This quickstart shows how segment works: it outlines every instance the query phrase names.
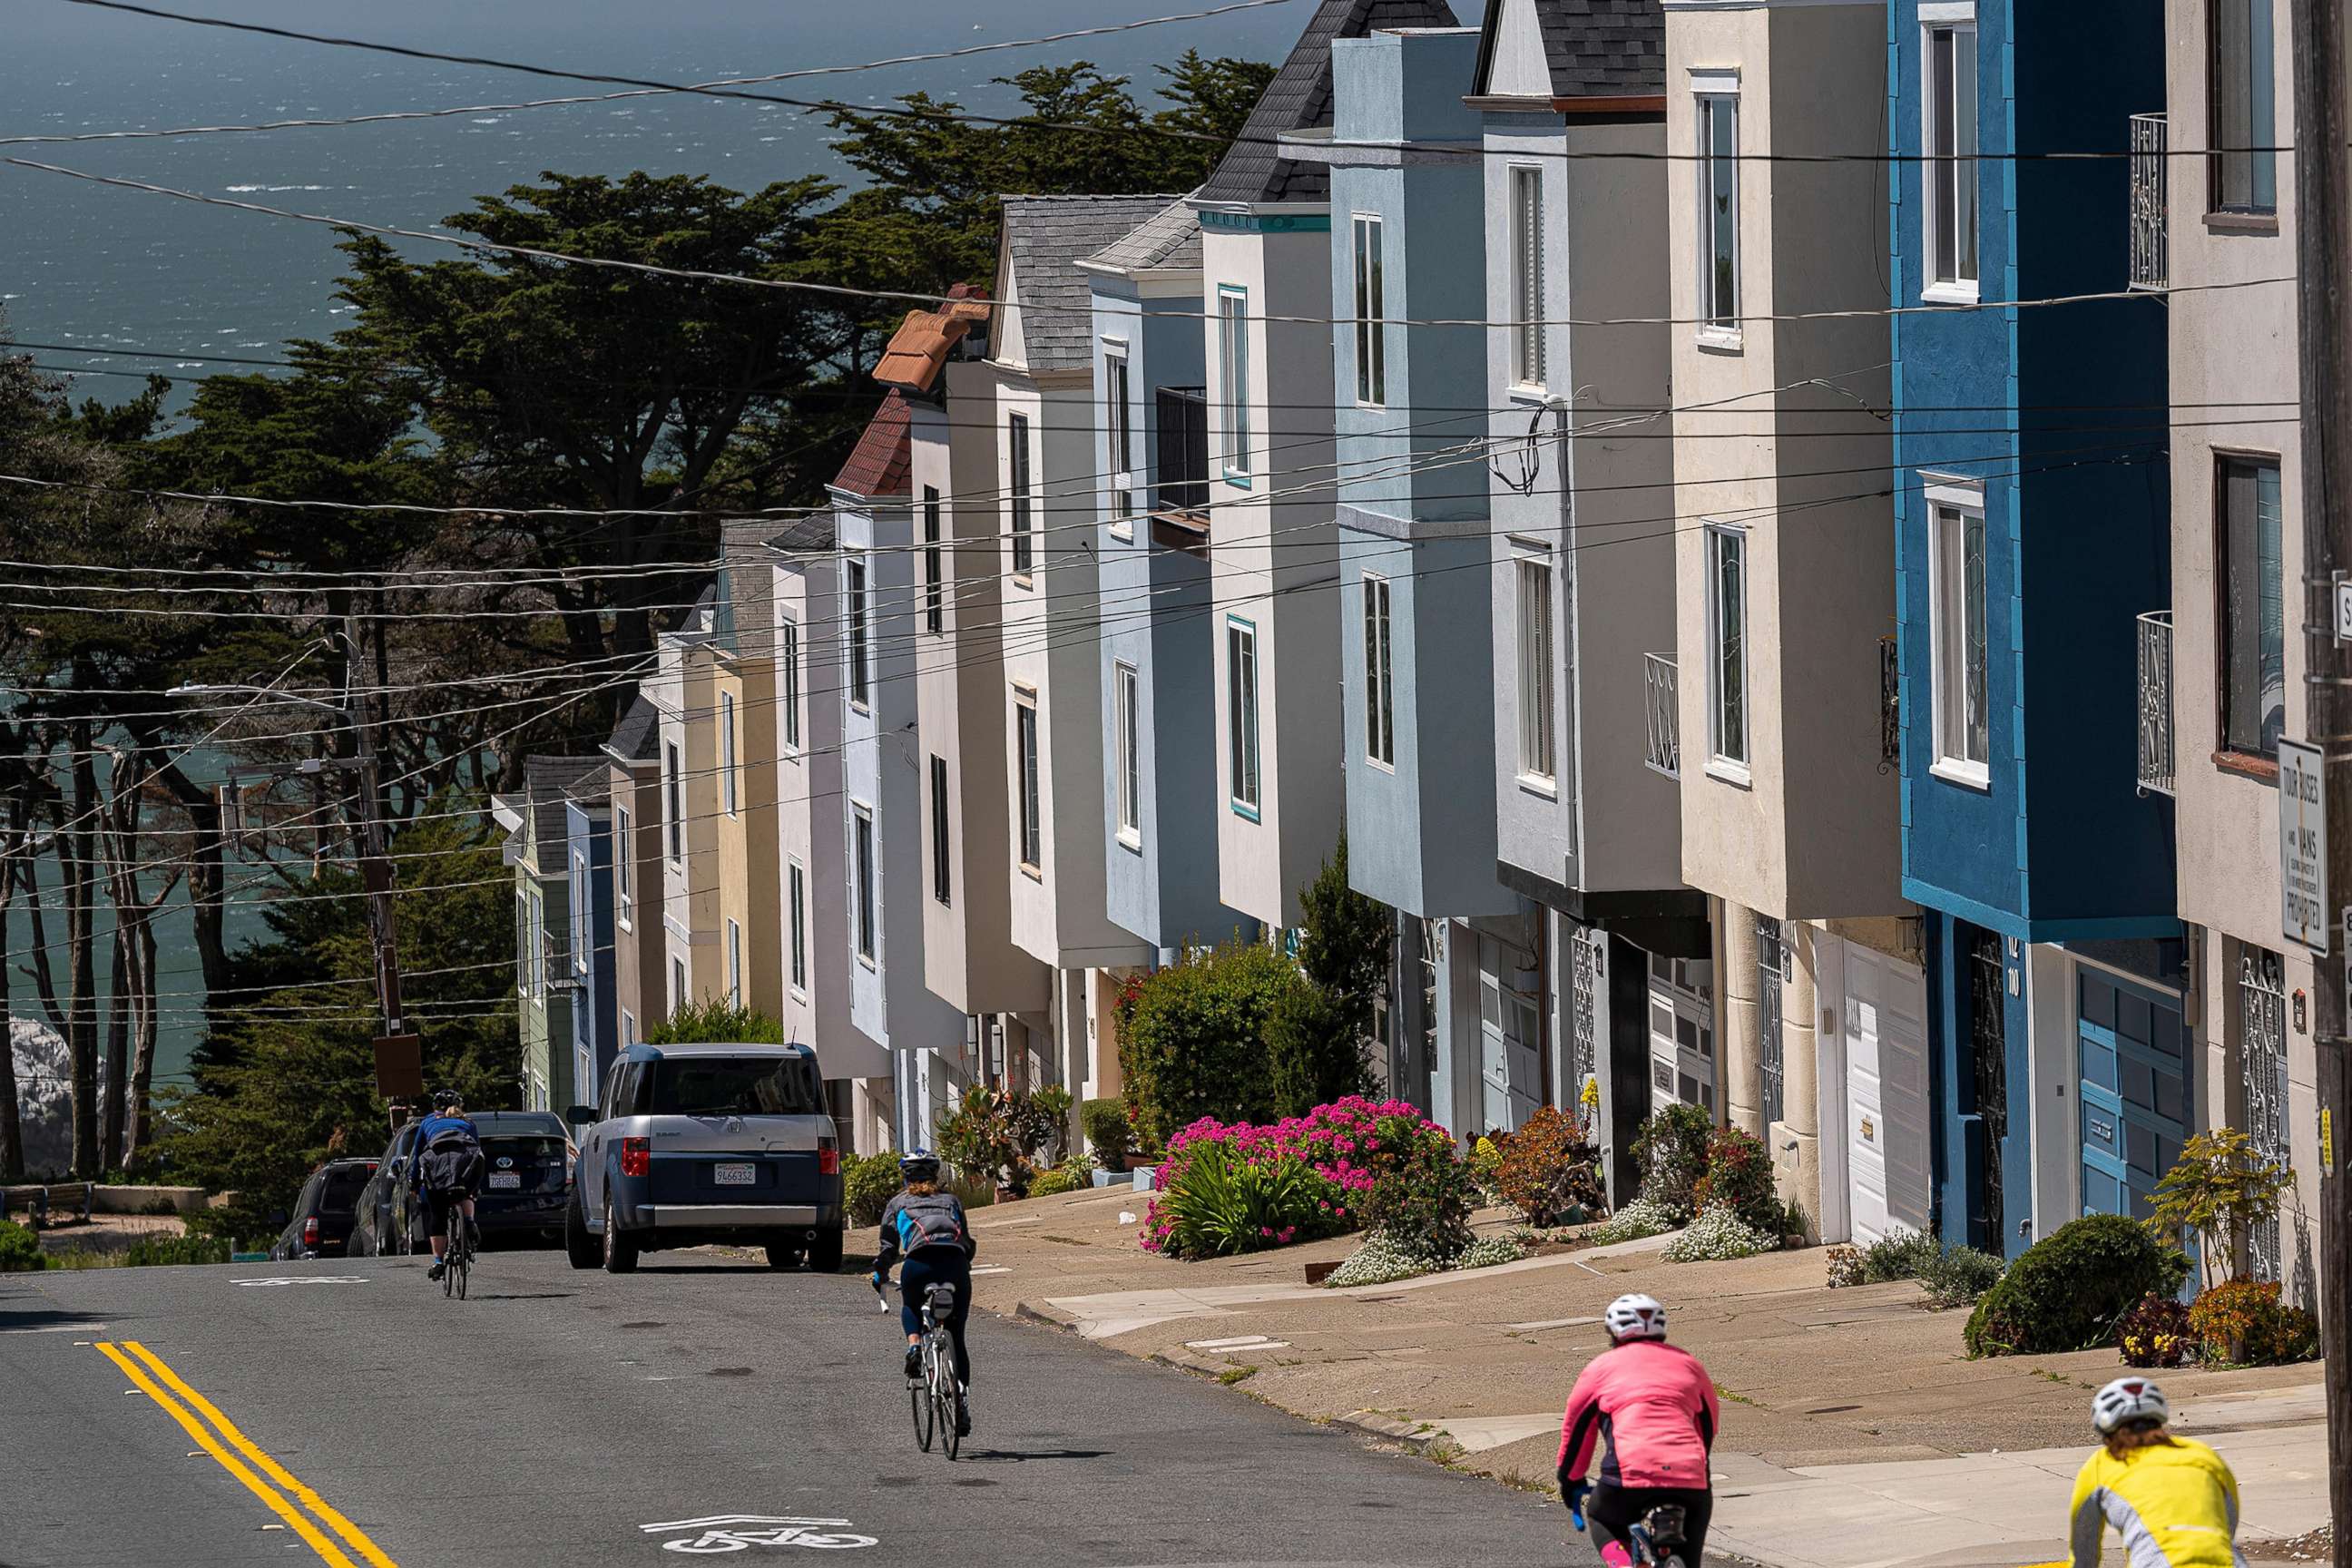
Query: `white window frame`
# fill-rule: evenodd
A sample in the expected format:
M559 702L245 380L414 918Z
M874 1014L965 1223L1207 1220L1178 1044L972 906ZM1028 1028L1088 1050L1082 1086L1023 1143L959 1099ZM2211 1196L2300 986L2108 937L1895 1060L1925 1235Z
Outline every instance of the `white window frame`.
M1374 766L1392 773L1395 763L1395 708L1393 658L1392 586L1389 577L1368 571L1362 573L1363 611L1361 633L1365 676L1366 758Z
M1548 348L1544 301L1545 205L1542 167L1538 164L1508 164L1506 175L1510 220L1510 376L1514 388L1539 391L1546 385Z
M616 924L623 931L633 931L634 900L632 812L625 806L616 806L614 812L613 857Z
M950 775L946 759L937 753L929 754L927 773L930 796L929 820L932 861L931 870L932 896L941 907L952 907L954 880L950 845Z
M1556 563L1549 547L1516 539L1513 569L1517 727L1517 777L1521 786L1548 795L1556 794L1558 778L1557 688L1559 658Z
M869 566L862 558L850 558L844 562L849 700L852 707L862 712L870 711L872 694L872 662Z
M624 1048L637 1043L638 1031L635 1016L629 1010L622 1009L619 1013L619 1045Z
M664 802L668 821L666 825L667 858L671 864L683 866L685 858L685 823L683 786L683 759L680 746L677 742L664 742Z
M569 929L572 940L572 967L575 974L585 975L590 970L593 947L593 888L588 854L575 846L571 852Z
M1935 757L1929 772L1950 782L1980 790L1990 790L1990 761L1994 719L1990 689L1993 656L1990 643L1990 561L1993 544L1980 484L1930 480L1923 486L1927 515L1931 748ZM1983 600L1977 608L1989 637L1984 651L1985 757L1967 756L1966 692L1951 683L1967 679L1966 666L1955 671L1956 639L1965 639L1968 605L1947 595L1966 595L1965 580L1956 589L1951 581L1953 564L1964 565L1967 525L1972 518L1983 533L1985 560ZM1958 529L1952 562L1946 560L1948 527Z
M1740 238L1741 200L1738 157L1741 151L1740 78L1737 70L1692 71L1690 77L1695 103L1696 158L1694 165L1698 217L1698 242L1696 247L1697 342L1709 348L1738 349L1743 345L1743 248ZM1728 114L1732 156L1728 210L1719 221L1715 210L1717 165L1712 137L1718 117ZM1715 267L1719 223L1727 224L1731 262L1727 300L1719 296Z
M670 967L672 993L669 1016L674 1016L689 1000L688 994L688 981L684 959L672 955Z
M1980 248L1983 227L1981 71L1974 0L1921 0L1918 8L1920 55L1920 196L1923 216L1922 300L1933 303L1974 303L1979 300L1983 260ZM1971 117L1975 133L1973 151L1964 157L1938 153L1939 136L1935 74L1935 35L1947 31L1954 32L1955 66L1965 49L1970 81L1975 86L1977 111ZM1955 278L1939 279L1939 250L1947 225L1957 226L1957 215L1944 212L1943 194L1938 190L1941 167L1947 161L1965 165L1965 174L1974 188L1970 242L1978 246L1974 276L1958 277L1961 246L1955 243ZM1962 186L1961 171L1955 170L1952 201L1957 206ZM1956 96L1953 132L1958 141L1958 103Z
M933 636L944 634L943 531L943 500L937 486L922 486L921 505L925 591L924 601L925 629Z
M784 616L779 620L779 662L782 682L783 742L788 752L797 754L801 745L802 648L801 627L797 620Z
M796 857L787 858L788 979L790 989L794 997L805 998L808 985L806 896L807 880L804 866Z
M1228 714L1228 772L1229 803L1232 812L1252 822L1261 821L1263 777L1259 710L1262 679L1257 653L1258 630L1254 621L1229 614L1226 619L1226 693Z
M534 1002L543 1005L548 995L550 977L546 962L545 899L540 889L535 887L529 890L530 908L529 925L532 989L531 994Z
M1111 491L1110 524L1114 536L1125 541L1133 539L1131 494L1134 470L1130 362L1126 339L1104 339L1104 426L1108 460L1106 466Z
M1034 563L1034 511L1032 425L1028 414L1021 411L1007 411L1007 492L1012 505L1008 544L1014 582L1026 585L1032 582Z
M740 1008L743 1004L743 978L741 927L739 921L730 917L725 921L726 955L730 1006Z
M1220 405L1223 421L1222 476L1227 483L1247 489L1252 483L1248 309L1248 290L1241 285L1220 284L1217 290L1217 345L1221 380Z
M737 703L733 692L722 691L720 695L720 766L723 810L730 817L739 817L740 796L739 769L740 754L737 740Z
M1750 779L1753 687L1747 661L1750 562L1748 530L1712 522L1704 529L1708 762L1707 773L1745 784ZM1724 598L1724 569L1727 551L1737 551L1737 604L1727 606ZM1735 665L1738 696L1737 724L1728 710L1726 670ZM1723 640L1727 618L1735 618L1736 647L1727 654Z
M1360 407L1386 408L1385 378L1384 221L1381 214L1357 213L1351 216L1353 305L1356 364L1356 403Z
M1013 734L1015 839L1016 858L1022 869L1034 877L1042 877L1045 855L1042 797L1042 722L1035 691L1016 687L1013 691Z
M860 963L869 969L877 968L881 938L877 891L876 888L877 852L873 806L866 802L852 802L850 829L850 867L852 888L852 948Z
M1115 827L1119 843L1130 848L1140 848L1139 672L1134 663L1114 660Z

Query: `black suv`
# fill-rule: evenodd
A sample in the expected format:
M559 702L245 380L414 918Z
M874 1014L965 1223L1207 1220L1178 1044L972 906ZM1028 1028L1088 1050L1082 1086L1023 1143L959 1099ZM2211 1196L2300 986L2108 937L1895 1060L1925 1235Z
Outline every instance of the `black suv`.
M379 1166L376 1159L341 1158L323 1163L306 1179L286 1227L269 1252L272 1261L344 1256L358 1218L357 1205L362 1193Z
M487 1168L483 1190L477 1194L476 1225L484 1239L526 1246L554 1246L562 1240L575 1152L563 1120L551 1111L483 1111L468 1114L482 1140ZM354 1256L396 1256L427 1251L426 1215L409 1184L409 1170L419 1119L403 1126L394 1135L359 1203L358 1226L352 1238Z

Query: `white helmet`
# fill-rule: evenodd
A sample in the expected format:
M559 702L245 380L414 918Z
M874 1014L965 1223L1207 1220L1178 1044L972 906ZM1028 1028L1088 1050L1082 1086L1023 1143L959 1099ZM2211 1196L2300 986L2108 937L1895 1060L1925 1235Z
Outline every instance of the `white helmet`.
M1604 1314L1604 1323L1612 1339L1621 1342L1633 1340L1664 1340L1666 1336L1666 1313L1662 1304L1647 1294L1633 1293L1621 1296L1610 1304Z
M2160 1424L2168 1419L2168 1403L2160 1387L2144 1377L2127 1376L2112 1381L2097 1391L2094 1400L2094 1420L2096 1430L2103 1435L2111 1433L2128 1422L2150 1417Z

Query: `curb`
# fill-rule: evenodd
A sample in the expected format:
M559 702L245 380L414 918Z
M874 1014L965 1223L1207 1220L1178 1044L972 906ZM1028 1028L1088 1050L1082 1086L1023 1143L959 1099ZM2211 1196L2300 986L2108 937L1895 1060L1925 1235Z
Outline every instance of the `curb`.
M1362 1436L1401 1446L1417 1454L1426 1455L1433 1444L1445 1436L1443 1431L1432 1427L1402 1422L1371 1411L1360 1411L1329 1419L1328 1426Z
M1011 1314L1016 1319L1062 1332L1076 1335L1078 1331L1077 1324L1073 1321L1057 1316L1024 1302L1015 1302Z

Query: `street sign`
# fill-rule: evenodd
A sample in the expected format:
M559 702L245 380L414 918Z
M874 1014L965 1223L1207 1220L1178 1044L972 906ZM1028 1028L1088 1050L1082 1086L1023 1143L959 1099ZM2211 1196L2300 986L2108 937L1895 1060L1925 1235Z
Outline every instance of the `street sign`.
M2335 624L2335 637L2339 642L2352 642L2352 574L2338 572L2334 576Z
M2329 951L2333 934L2327 922L2326 836L2323 753L2318 747L2282 739L2279 743L2279 812L2283 931L2286 939L2323 954Z
M416 1098L424 1093L420 1037L412 1034L377 1037L373 1042L378 1094L388 1100Z

